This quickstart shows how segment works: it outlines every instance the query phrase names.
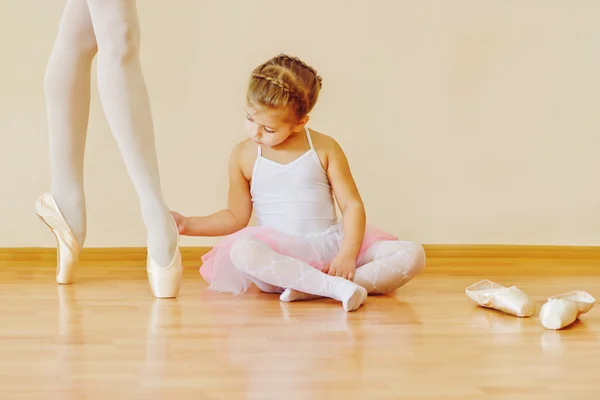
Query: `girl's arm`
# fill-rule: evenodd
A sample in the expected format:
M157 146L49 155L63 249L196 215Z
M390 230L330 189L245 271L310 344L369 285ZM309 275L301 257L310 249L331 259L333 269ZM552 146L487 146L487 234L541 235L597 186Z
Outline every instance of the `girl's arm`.
M252 204L249 183L242 171L240 160L241 158L242 144L238 144L234 149L230 157L229 164L229 183L228 204L227 208L207 216L197 217L184 217L177 213L172 213L178 225L180 234L190 236L225 236L236 232L246 227L250 220L252 212Z
M343 216L343 230L344 236L339 255L342 257L347 257L356 260L363 240L366 224L366 215L365 208L352 174L345 154L340 146L334 139L330 139L332 142L328 156L328 160L327 171L333 191Z

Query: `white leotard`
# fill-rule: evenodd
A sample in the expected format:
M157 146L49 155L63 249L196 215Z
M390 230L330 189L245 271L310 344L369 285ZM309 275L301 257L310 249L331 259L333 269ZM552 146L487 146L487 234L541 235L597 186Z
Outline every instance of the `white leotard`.
M321 164L318 156L314 148L309 130L305 128L310 148L307 152L288 164L282 164L263 157L260 146L254 166L251 184L251 195L259 226L269 226L290 234L299 235L324 231L337 223L337 215L332 191L328 177Z

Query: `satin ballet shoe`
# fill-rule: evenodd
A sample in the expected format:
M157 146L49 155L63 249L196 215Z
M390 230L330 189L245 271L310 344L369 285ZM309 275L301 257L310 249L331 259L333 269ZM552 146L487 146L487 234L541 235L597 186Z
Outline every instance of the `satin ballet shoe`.
M182 278L182 258L179 246L179 235L177 232L177 247L173 258L168 266L164 267L157 264L152 258L149 251L147 255L147 273L149 282L153 295L157 298L176 298L180 290Z
M64 285L71 284L73 280L74 270L79 261L82 247L78 242L73 232L64 217L51 194L47 193L39 198L35 205L36 213L39 217L50 229L56 238L57 244L57 258L56 283Z
M466 295L473 301L482 307L495 309L518 317L530 317L535 313L536 307L534 303L525 292L515 286L505 287L489 280L483 280L466 288Z
M589 293L582 291L573 291L548 298L548 301L542 307L539 314L540 323L547 329L554 330L562 329L574 323L581 315L586 313L592 309L597 301Z

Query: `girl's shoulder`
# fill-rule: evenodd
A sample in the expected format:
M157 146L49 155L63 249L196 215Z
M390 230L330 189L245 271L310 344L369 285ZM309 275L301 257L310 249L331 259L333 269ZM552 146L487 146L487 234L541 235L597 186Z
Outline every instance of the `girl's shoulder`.
M327 171L330 161L338 155L342 150L340 145L333 137L328 135L324 133L319 132L312 129L309 129L311 135L311 139L313 143L313 147L319 158L324 169Z
M258 152L257 145L250 139L246 139L242 141L237 143L234 147L231 154L231 162L238 167L246 178L246 179L250 180L252 175L253 166L257 156Z
M317 151L317 149L330 150L338 145L334 138L324 133L310 129L309 130L313 144L313 146Z
M247 156L251 154L256 155L257 153L257 146L255 142L254 142L250 139L244 139L236 144L233 149L233 153L238 155L239 156Z

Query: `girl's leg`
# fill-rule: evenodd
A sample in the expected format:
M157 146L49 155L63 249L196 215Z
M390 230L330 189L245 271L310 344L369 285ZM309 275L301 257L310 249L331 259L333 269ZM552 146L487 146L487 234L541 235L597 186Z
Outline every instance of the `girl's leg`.
M283 288L266 283L250 275L247 275L248 277L262 292L275 294L274 293L280 294L283 292Z
M371 294L382 294L391 292L396 290L407 283L423 271L426 263L426 257L425 252L422 246L408 241L381 241L372 245L359 262L360 267L356 271L354 282L365 288Z
M406 284L424 270L426 258L424 250L420 245L405 241L382 241L374 244L369 249L361 258L355 274L354 282L363 287L371 294L381 294L391 292ZM282 301L293 301L313 299L317 297L306 293L301 293L296 290L287 289L280 297Z
M148 233L148 253L159 266L168 266L174 257L177 246L178 234L170 212L163 199L160 186L159 171L155 146L154 131L149 99L140 63L140 34L135 0L87 0L98 45L98 82L100 98L109 125L121 151L127 170L136 190L141 206L142 214Z
M266 244L259 240L251 238L244 238L235 242L231 249L231 260L238 270L255 278L262 282L278 287L291 288L306 293L335 299L342 302L346 311L352 311L360 307L366 298L367 294L366 290L358 285L341 277L332 277L299 260L282 255L274 251Z
M51 179L51 194L73 232L80 246L84 243L86 235L86 213L83 178L84 156L90 104L90 78L93 59L96 53L96 40L86 0L68 0L60 22L58 34L46 70L44 83L45 88L49 136Z

